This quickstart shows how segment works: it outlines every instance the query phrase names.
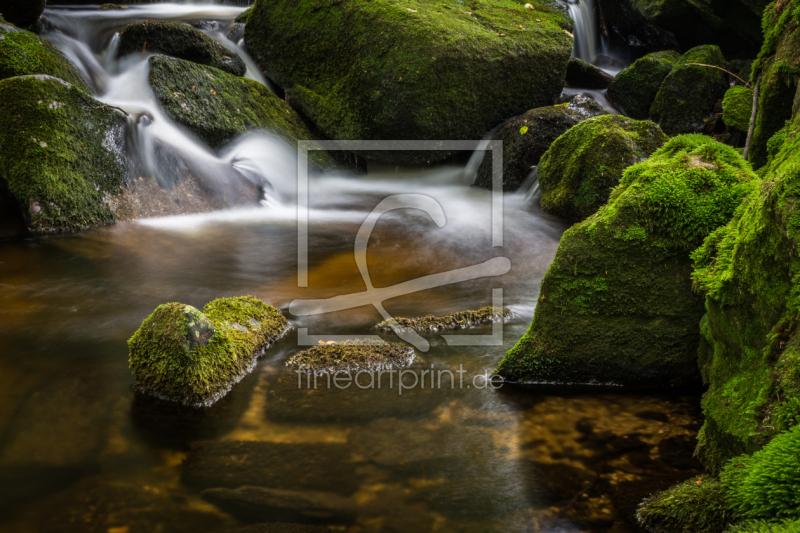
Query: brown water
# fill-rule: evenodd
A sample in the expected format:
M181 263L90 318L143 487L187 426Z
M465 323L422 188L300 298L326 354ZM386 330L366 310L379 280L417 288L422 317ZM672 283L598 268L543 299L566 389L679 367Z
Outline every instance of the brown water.
M505 198L505 247L491 247L488 194L453 183L458 168L445 167L425 173L395 175L392 169L365 177L312 182L309 288L297 288L296 229L291 206L129 223L72 236L41 238L0 245L0 531L80 531L112 533L217 531L257 522L288 520L334 524L334 530L351 532L490 531L638 531L631 518L637 503L652 491L693 475L697 466L689 459L699 422L697 395L624 394L622 390L523 388L507 385L497 390L471 386L473 377L492 369L528 326L541 282L566 224L512 195ZM466 369L464 387L396 389L326 389L309 390L283 363L298 349L294 333L270 351L230 395L206 412L188 412L133 396L125 341L158 304L175 300L199 307L221 296L252 294L283 309L295 298L318 298L364 290L352 253L355 233L368 212L385 196L402 190L427 193L442 204L449 223L439 230L425 215L405 212L384 216L373 234L368 252L370 271L376 288L504 255L513 262L509 274L407 295L384 303L393 316L440 314L491 304L491 288L504 288L504 302L516 315L504 325L504 346L448 347L438 335L428 335L433 347L411 367L418 373L427 369ZM372 307L291 321L315 334L365 334L381 318ZM237 489L243 485L277 489L265 511L263 489ZM489 334L491 325L461 333ZM304 501L315 498L311 517Z

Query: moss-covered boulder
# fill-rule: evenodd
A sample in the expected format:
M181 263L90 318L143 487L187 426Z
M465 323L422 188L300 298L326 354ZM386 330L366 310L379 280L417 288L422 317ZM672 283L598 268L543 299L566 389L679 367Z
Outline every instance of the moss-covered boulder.
M693 275L696 289L706 295L707 323L701 354L704 381L709 385L703 400L705 423L699 435L698 455L708 469L717 472L730 459L741 454L755 452L776 434L793 426L800 418L800 295L797 289L800 276L800 263L796 251L800 245L800 211L797 200L800 193L800 116L783 130L783 142L765 170L765 182L743 202L730 222L710 235L694 254L695 270Z
M607 202L612 189L618 185L625 169L648 158L669 139L654 123L647 121L636 121L616 115L605 115L596 117L582 122L557 139L541 159L537 172L541 193L540 204L544 211L576 220L582 220L593 214Z
M243 76L246 71L246 66L240 57L194 27L184 24L168 22L149 22L132 23L123 29L119 36L118 56L146 52L163 54L200 64L214 67L236 76Z
M700 320L704 312L703 299L692 291L690 254L712 230L727 222L744 196L759 183L756 176L735 150L703 135L686 135L673 138L646 161L628 168L605 206L594 215L570 228L563 236L552 265L544 278L533 321L526 335L508 353L496 371L506 379L525 382L618 384L639 387L667 387L686 384L696 379Z
M28 228L35 232L70 231L113 222L115 215L109 200L127 180L127 163L121 154L126 122L123 115L86 95L83 91L57 78L37 75L11 78L0 81L0 179L5 180L23 215Z
M430 315L416 318L400 317L395 318L390 321L382 321L375 327L380 331L389 333L394 332L395 328L420 332L443 331L469 328L501 321L512 316L511 310L504 308L488 306L477 310L456 312L440 317Z
M245 10L239 15L235 18L234 23L246 24L249 16L252 11L252 7Z
M17 26L30 26L36 23L46 7L46 0L5 0L2 6L2 17Z
M571 58L568 63L566 77L566 83L571 87L594 89L604 89L608 88L614 78L610 75L597 67L582 60L577 58Z
M298 353L289 358L286 363L286 367L292 367L296 372L317 375L345 373L372 372L408 367L415 360L415 351L409 346L404 344L381 341L353 339L346 341L323 344Z
M647 53L678 48L678 44L673 33L656 25L632 5L630 0L599 0L595 2L601 30L612 44L633 50L636 56Z
M185 126L213 148L218 148L228 143L238 136L252 130L265 130L275 134L294 147L298 140L312 140L312 134L295 111L265 86L255 81L234 76L214 68L170 57L160 56L152 58L149 82L165 113L173 120ZM309 152L309 161L320 168L330 169L337 166L327 151L313 150Z
M27 75L40 74L54 76L88 92L89 87L72 64L50 43L31 32L20 29L6 23L0 17L0 79Z
M252 370L258 357L282 337L290 329L290 325L278 310L253 297L219 298L207 304L202 312L191 306L178 303L163 304L154 311L128 341L131 368L135 379L134 389L144 394L194 407L208 406L229 392L232 386Z
M722 97L729 86L726 75L718 69L687 64L698 63L726 68L726 63L719 48L715 46L700 46L690 50L675 63L674 67L664 80L650 109L650 116L669 136L687 133L698 133L702 131L706 122L713 114L715 105Z
M699 45L710 44L719 46L726 54L752 56L760 47L763 39L761 32L761 13L768 0L631 0L632 5L652 23L673 33L681 49L685 50Z
M532 109L500 128L492 139L503 141L503 190L514 191L519 188L555 140L571 128L590 117L607 114L595 101L575 97L566 104ZM474 185L486 189L492 189L492 154L488 151L478 170Z
M706 476L694 478L647 498L640 506L636 513L637 521L649 532L713 533L723 533L735 517L723 485L718 479Z
M532 9L511 0L475 0L466 5L460 0L424 1L384 0L337 2L257 0L245 28L246 46L271 79L286 90L290 103L331 139L388 140L478 140L500 122L534 107L552 104L562 90L567 63L572 50L572 37L565 32L573 27L565 11L554 2L531 0ZM445 152L384 152L364 154L388 162L409 163L434 161L448 156Z
M737 85L730 88L725 94L722 105L723 107L723 120L728 127L744 132L748 132L752 113L752 109L754 93L752 89L741 85Z
M792 116L792 107L800 76L800 0L776 1L765 10L763 22L765 42L752 71L753 82L760 78L758 112L749 159L754 168L760 168L768 162L768 141L779 131Z
M608 89L608 96L619 109L628 116L637 120L646 120L650 115L650 109L664 80L672 70L675 64L681 58L679 53L669 50L649 54L637 60L631 65L619 73L614 79Z

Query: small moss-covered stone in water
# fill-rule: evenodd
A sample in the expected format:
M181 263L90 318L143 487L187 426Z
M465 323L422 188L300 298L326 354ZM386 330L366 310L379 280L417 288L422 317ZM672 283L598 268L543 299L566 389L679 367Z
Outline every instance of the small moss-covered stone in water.
M292 367L298 372L319 375L339 373L353 373L362 371L369 372L394 369L408 367L413 361L415 357L414 349L404 344L381 341L355 339L342 342L333 342L313 347L294 355L287 361L286 366Z
M723 68L727 66L725 59L718 47L705 45L691 49L676 62L673 69L664 80L650 109L650 117L669 135L701 132L706 122L713 112L714 106L722 97L729 86L726 75L718 69L704 66L688 65L698 63L717 66Z
M572 38L566 32L574 25L558 2L529 0L533 10L511 0L472 0L468 5L459 0L443 0L438 2L397 0L367 0L321 2L314 0L257 0L246 24L245 41L250 52L273 81L285 89L289 102L331 139L406 140L478 140L499 123L529 109L550 104L562 91L567 63L572 50ZM442 151L392 152L364 153L389 163L434 162L450 155Z
M669 139L654 123L647 121L636 121L616 115L605 115L586 120L571 129L557 139L543 157L537 169L538 180L542 194L540 203L544 211L576 220L582 220L593 214L607 202L612 189L618 185L625 169L649 157Z
M202 313L194 307L178 303L162 304L151 314L128 342L130 353L130 366L135 377L134 389L141 393L195 407L209 406L223 396L254 367L256 358L267 348L279 340L291 327L278 310L253 297L222 298L207 304Z
M503 191L514 192L523 184L535 165L539 164L541 158L555 140L571 128L590 117L607 114L596 102L576 96L569 102L561 105L538 108L528 111L502 127L494 136L492 140L501 140L503 144ZM486 189L493 189L492 152L487 152L478 170L474 185Z
M650 115L650 109L664 80L672 70L674 65L681 58L679 53L669 50L649 54L637 60L627 68L617 74L608 89L608 96L616 106L628 116L637 120L646 120Z
M576 58L571 58L568 63L566 77L566 83L571 87L594 89L603 89L608 88L612 81L613 77L599 68L580 59Z
M652 533L723 533L728 525L735 519L735 514L731 507L722 484L718 479L706 476L694 478L647 498L640 506L636 513L636 518L643 527Z
M431 331L439 331L471 328L480 325L501 321L512 316L511 310L488 306L477 310L457 312L441 317L431 315L417 318L406 318L402 317L394 319L393 322L384 321L375 326L379 331L388 332L394 332L392 325L403 330L411 330L420 332Z
M0 178L6 180L10 192L15 198L30 231L38 233L72 231L114 222L116 216L109 202L128 178L127 163L121 154L126 121L123 115L88 96L81 90L59 79L39 75L10 78L0 81Z
M754 93L752 89L740 85L736 85L727 91L723 100L723 120L728 127L737 129L742 132L747 132L749 129L752 112L753 99Z
M703 299L692 291L690 254L710 232L727 222L742 199L759 184L756 175L734 149L702 135L684 135L673 138L647 160L628 168L606 204L594 215L565 231L554 260L543 281L535 315L527 333L501 362L496 372L508 380L527 382L617 384L638 387L671 387L693 382L698 376L697 351L700 338L699 324L704 312Z
M6 23L0 17L0 79L36 74L49 75L63 80L85 91L90 92L88 85L68 60L50 43L31 32L20 29Z
M119 37L118 55L122 56L130 54L146 52L164 54L197 63L214 67L236 76L243 76L246 71L246 66L239 56L221 45L199 30L186 24L167 22L141 22L131 24L124 28Z
M233 76L214 68L174 58L159 56L151 59L150 85L167 115L173 120L185 126L214 148L222 147L240 135L252 130L265 130L276 134L294 147L298 140L313 140L312 134L295 111L266 87L255 81ZM309 162L321 169L333 169L337 166L328 152L321 150L310 150Z

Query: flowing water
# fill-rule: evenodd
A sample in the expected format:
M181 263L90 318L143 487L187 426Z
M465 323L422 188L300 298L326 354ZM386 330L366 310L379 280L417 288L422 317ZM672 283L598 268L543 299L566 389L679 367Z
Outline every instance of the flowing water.
M299 288L295 157L291 148L263 134L245 137L217 154L169 121L160 111L147 86L147 62L140 57L115 60L116 31L134 19L215 20L214 38L225 39L225 28L242 8L161 4L124 11L48 10L47 16L61 31L46 35L79 65L101 100L131 113L129 128L142 164L163 180L171 179L152 146L164 144L208 177L235 171L271 185L262 207L135 221L71 236L37 238L0 245L0 531L120 533L219 531L255 522L290 521L333 523L338 532L490 531L639 531L631 520L637 503L652 491L693 476L698 465L688 459L699 424L696 394L630 394L620 390L490 387L484 378L525 332L533 314L541 282L567 223L544 213L524 195L503 196L503 247L495 247L493 228L497 223L490 192L467 187L474 166L452 163L422 170L372 165L365 176L313 176L309 184L308 285ZM500 344L454 346L435 334L426 335L431 349L419 353L403 388L382 380L380 389L365 375L358 385L340 389L321 380L315 387L286 368L285 360L298 351L299 329L313 336L373 334L381 315L371 306L309 317L288 316L297 330L271 350L228 396L204 412L188 411L133 395L126 341L156 305L174 300L200 307L217 297L252 294L286 311L293 300L332 297L366 290L353 253L357 230L379 202L389 195L424 194L440 204L446 222L441 228L419 210L400 210L382 216L369 241L367 264L374 286L384 287L505 256L511 261L509 272L396 297L383 303L392 316L440 314L490 305L496 288L514 317L502 324ZM245 485L272 489L271 507L264 509L264 489L237 489ZM492 335L492 325L459 332L463 335ZM456 378L431 382L432 371L452 371Z

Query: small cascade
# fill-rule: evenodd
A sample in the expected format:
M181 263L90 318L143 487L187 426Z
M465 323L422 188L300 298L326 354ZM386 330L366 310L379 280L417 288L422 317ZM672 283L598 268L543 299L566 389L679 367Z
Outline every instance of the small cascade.
M575 25L574 32L575 40L572 56L590 63L594 62L601 44L598 20L594 4L594 0L563 0Z

